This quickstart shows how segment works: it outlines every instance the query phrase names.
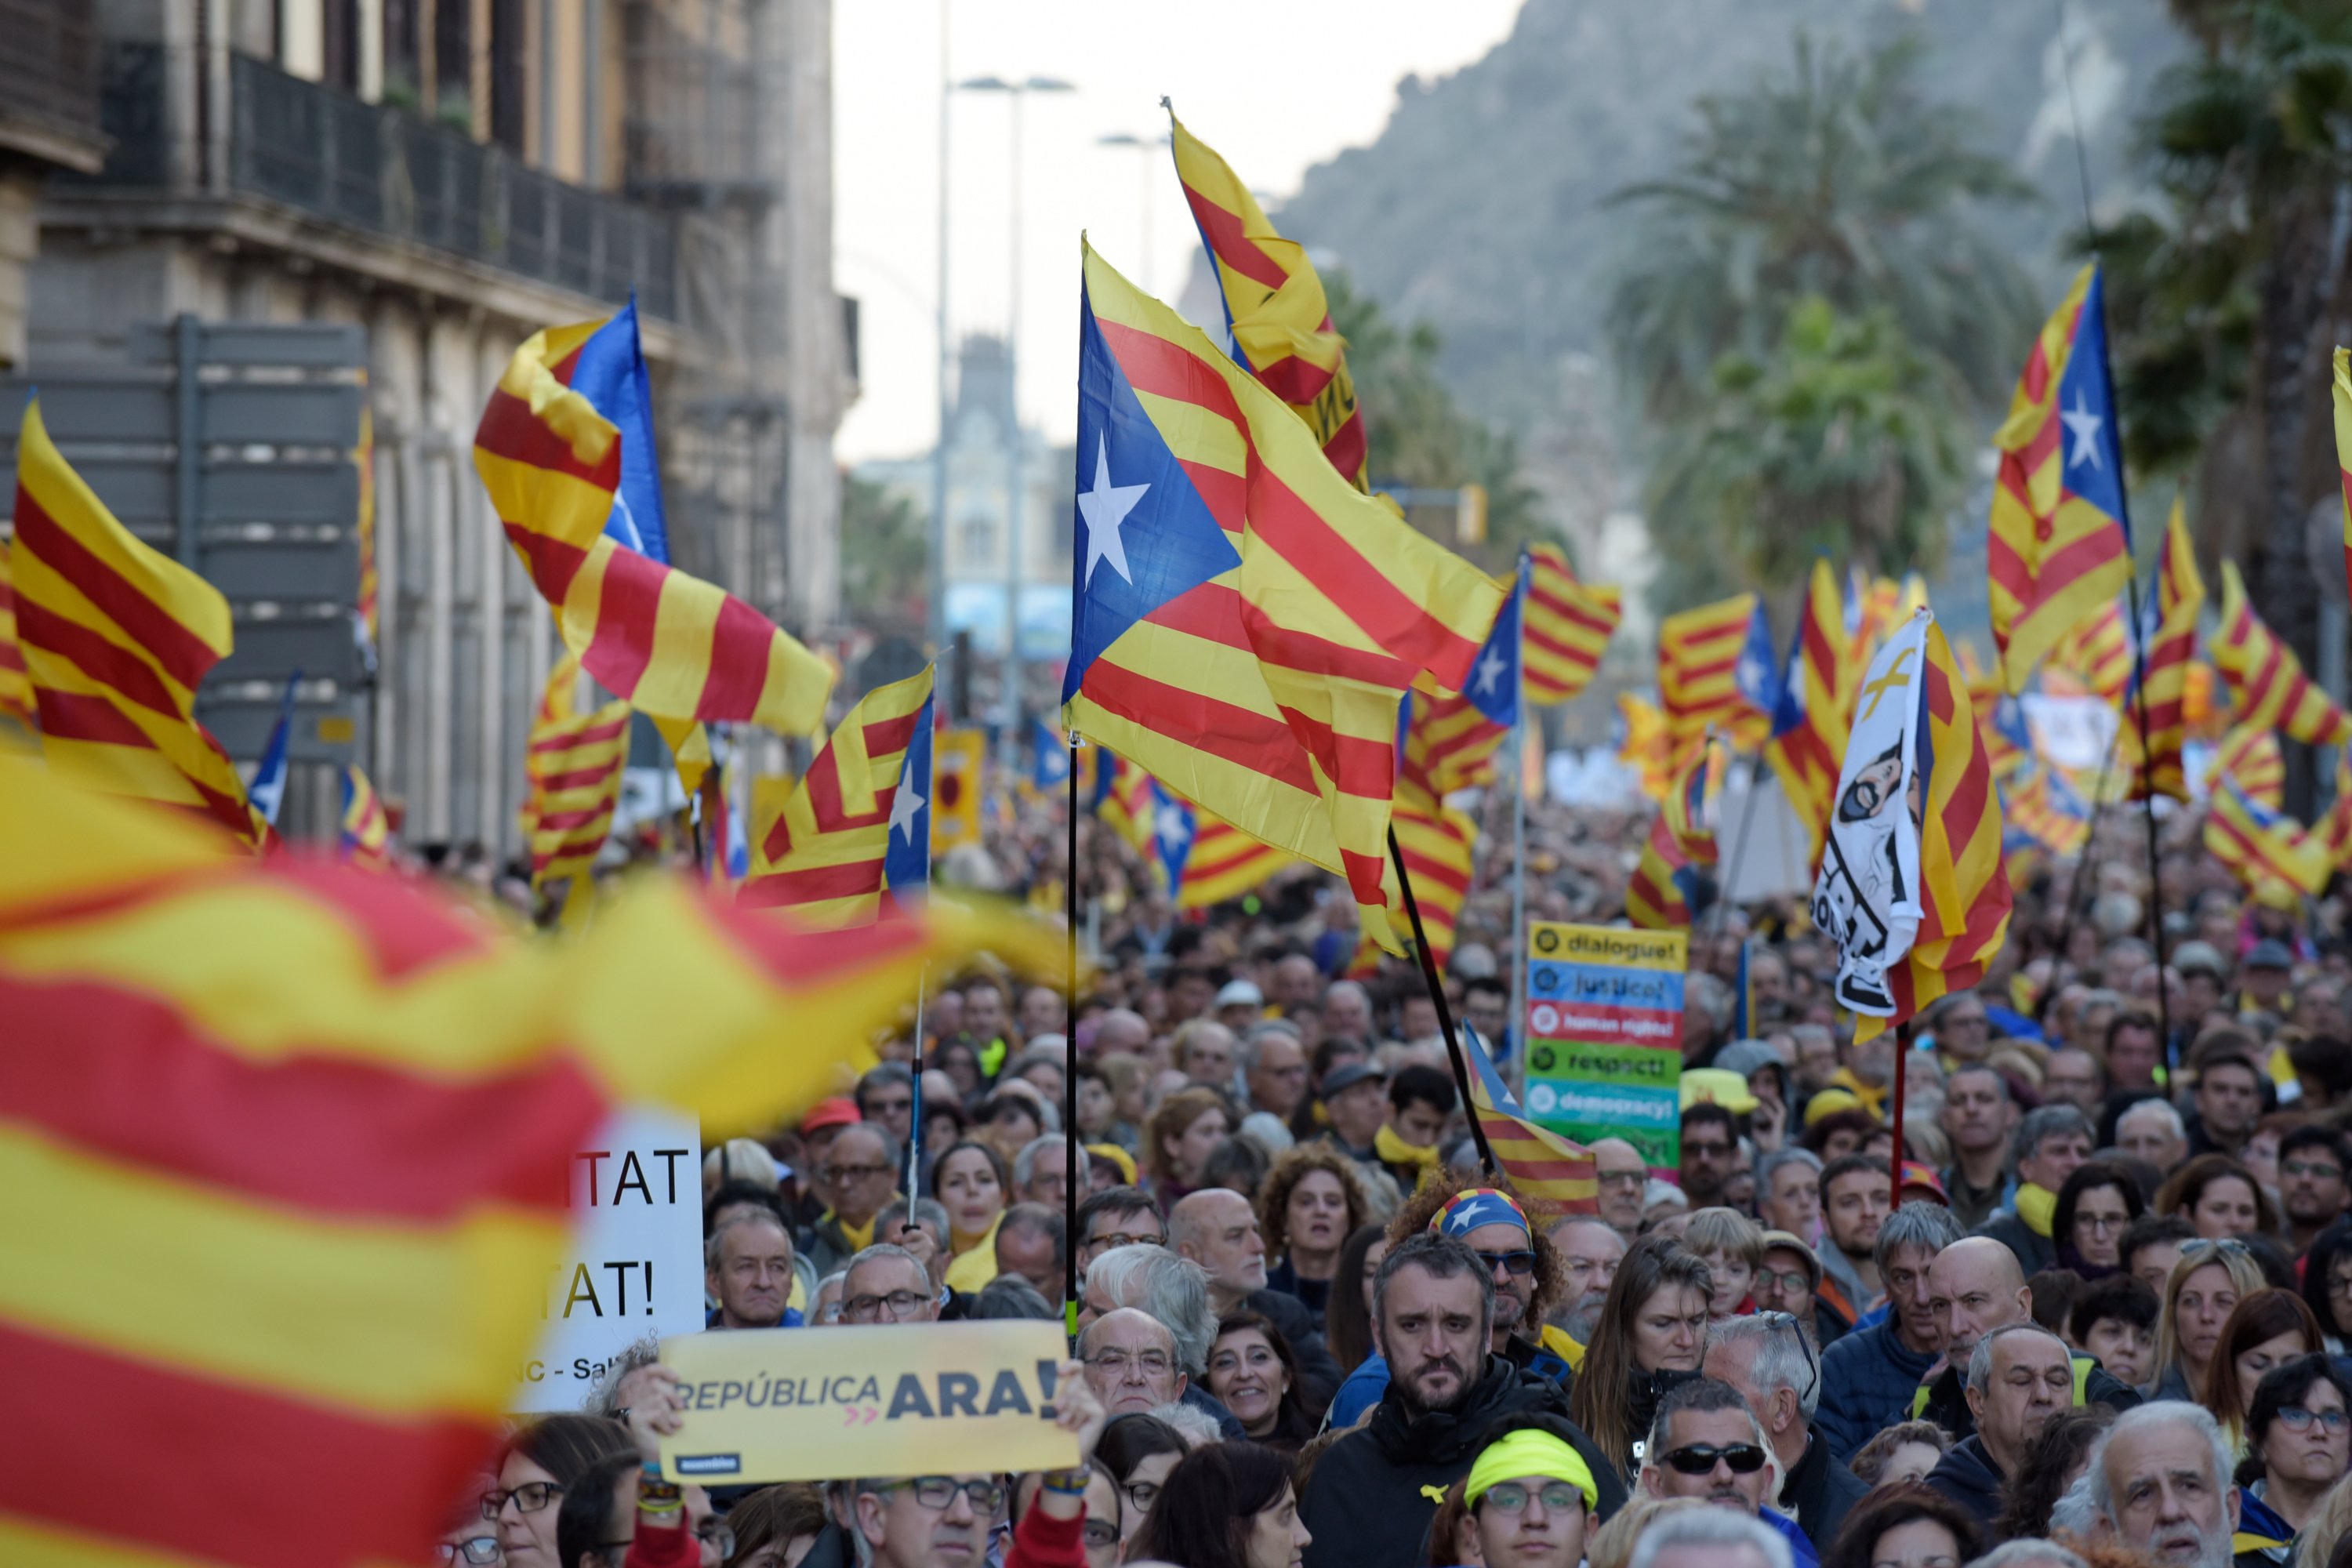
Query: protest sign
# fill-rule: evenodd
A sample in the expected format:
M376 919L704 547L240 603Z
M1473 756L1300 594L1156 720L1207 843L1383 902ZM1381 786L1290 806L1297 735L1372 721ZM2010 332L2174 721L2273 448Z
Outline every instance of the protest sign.
M524 1414L578 1410L615 1357L637 1340L693 1332L704 1321L701 1240L701 1163L698 1123L670 1112L641 1110L619 1112L573 1157L569 1201L573 1219L572 1250L545 1281L541 1307L545 1328L532 1356L521 1368L510 1409Z
M710 1332L664 1341L661 1359L678 1374L687 1409L680 1430L662 1442L664 1471L677 1479L732 1483L1024 1470L1071 1467L1078 1460L1076 1438L1052 1424L1051 1400L1066 1344L1059 1325L1047 1321L1005 1321Z
M1646 931L1534 921L1528 930L1524 1107L1532 1121L1582 1144L1605 1137L1623 1138L1640 1151L1653 1170L1665 1175L1678 1169L1682 1017L1687 938L1682 931Z

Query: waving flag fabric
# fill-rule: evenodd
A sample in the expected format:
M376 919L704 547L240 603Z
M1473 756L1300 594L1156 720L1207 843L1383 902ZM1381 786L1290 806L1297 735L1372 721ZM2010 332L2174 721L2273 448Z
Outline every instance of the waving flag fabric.
M1092 748L1101 759L1103 785L1097 798L1097 814L1103 822L1131 845L1139 848L1150 842L1156 828L1154 784L1150 773L1105 748Z
M274 826L280 812L288 773L288 752L300 675L299 669L289 677L283 690L279 712L265 745L264 752L247 793L254 809L265 822Z
M326 1568L431 1563L451 1504L495 1454L517 1378L542 1330L541 1294L569 1244L568 1172L615 1106L666 1102L719 1137L787 1121L871 1058L862 1043L911 999L922 967L951 968L984 944L1050 975L1057 946L1019 923L930 913L857 932L815 933L733 910L679 880L631 887L578 942L513 942L424 889L299 857L231 860L211 837L73 784L34 763L0 755L0 1349L16 1410L41 1412L39 1440L16 1444L0 1481L0 1562ZM147 1288L169 1279L168 1311Z
M1471 1110L1503 1171L1526 1200L1557 1213L1598 1213L1597 1163L1589 1150L1528 1121L1523 1106L1496 1072L1486 1048L1464 1052L1470 1065Z
M1345 356L1345 342L1332 324L1323 287L1302 246L1280 237L1247 187L1217 153L1192 135L1171 110L1171 143L1176 171L1216 277L1234 359L1305 421L1332 467L1360 490L1370 490L1364 427Z
M338 847L341 858L361 869L379 873L389 869L391 863L391 837L389 818L371 782L360 767L347 764L341 771Z
M630 709L617 700L584 714L576 708L582 666L568 654L551 671L527 743L525 768L527 791L521 818L530 849L532 886L540 889L568 879L585 880L606 841L618 802L628 748Z
M2250 891L2259 891L2271 882L2307 894L2315 894L2325 887L2334 866L2326 844L2283 813L2255 800L2226 774L2215 778L2203 832L2203 847L2231 870Z
M1467 690L1428 698L1408 692L1402 700L1411 706L1402 765L1435 798L1492 780L1495 755L1517 723L1522 667L1519 610L1526 598L1527 574L1524 561L1520 576L1477 658Z
M1155 783L1151 784L1151 847L1178 910L1203 909L1248 893L1293 859L1178 797Z
M0 721L11 721L29 731L34 726L34 697L16 629L16 600L8 542L0 540Z
M1844 626L1844 605L1836 579L1826 561L1816 560L1798 617L1781 698L1765 754L1807 835L1809 859L1817 863L1843 761L1843 743L1849 724L1847 672L1850 661Z
M2339 751L2334 782L2334 795L2325 817L2317 826L2316 833L2335 869L2343 870L2352 862L2352 751Z
M1711 736L1687 752L1677 765L1657 816L1654 819L1626 893L1627 912L1633 925L1649 929L1687 927L1692 923L1697 869L1717 863L1716 816L1723 778L1728 767L1728 747L1719 736Z
M2121 706L2134 673L2134 651L2124 607L2119 602L2111 601L2065 631L2050 650L2045 668L2052 679L2044 684L2055 694L2065 694L2064 688Z
M739 895L743 904L790 909L807 924L834 928L870 923L887 908L928 886L933 790L934 669L929 666L917 676L874 689L846 715L772 820L753 823L753 867Z
M1433 962L1443 970L1454 948L1460 914L1473 883L1477 827L1468 816L1411 784L1401 784L1394 808L1393 826ZM1401 941L1411 935L1411 921L1401 891L1390 912L1391 927Z
M1642 794L1654 801L1662 800L1671 777L1665 718L1659 707L1633 693L1620 692L1617 700L1619 711L1617 760L1638 774Z
M2181 760L2188 727L2187 697L2197 642L2197 623L2206 595L2179 500L2176 497L2167 526L2165 545L2156 587L2152 630L2145 640L2145 720L2147 735L2144 767L2135 775L2135 798L2157 792L2182 801L2189 798Z
M604 531L623 546L664 564L671 559L659 471L658 448L654 431L650 375L643 353L634 289L629 303L614 316L594 326L581 343L569 375L562 378L618 431L622 445L620 471Z
M1043 719L1033 718L1030 722L1032 767L1029 784L1033 792L1041 796L1060 793L1070 782L1072 753L1060 734Z
M1988 567L1992 631L2004 683L2014 693L2065 633L2124 593L2132 574L2119 439L2105 333L2101 279L2095 264L2084 268L2037 338L2014 395L2010 414L1993 439L2001 453L1991 510Z
M1836 997L1857 1015L1857 1037L1869 1038L1951 991L1973 987L2005 938L2012 895L2002 864L2002 826L1997 796L1966 685L1932 612L1924 609L1885 642L1864 678L1812 910L1815 923L1839 948ZM1907 803L1919 802L1916 821Z
M232 625L226 600L195 573L143 544L116 519L52 444L36 398L25 409L18 447L13 568L17 635L47 761L90 787L167 805L206 820L248 847L258 847L268 833L224 750L194 717L194 692L205 676L232 647Z
M625 443L612 423L570 385L583 347L604 323L593 322L541 331L518 349L488 401L477 433L474 462L509 538L542 597L554 608L564 644L604 688L671 729L674 746L696 721L756 722L784 735L807 735L822 724L834 677L830 667L744 602L615 541L607 532L624 472Z
M1522 609L1524 626L1523 685L1528 700L1539 708L1571 700L1590 683L1622 618L1622 593L1617 587L1584 584L1579 580L1560 546L1547 542L1532 545L1527 552L1528 582Z
M1677 756L1713 727L1726 728L1742 746L1762 742L1779 704L1776 660L1759 598L1750 593L1664 617L1659 628L1659 683L1670 751Z
M2223 560L2219 632L2210 653L2232 700L2234 726L2277 730L2291 738L2315 745L2342 745L2352 740L2352 719L2305 675L2297 657L2254 613L2234 561Z
M2345 515L2345 544L2347 581L2352 583L2352 352L2339 345L2333 354L2332 407Z
M1421 676L1462 691L1506 598L1498 585L1341 480L1290 410L1166 307L1142 295L1090 249L1084 253L1074 640L1063 693L1068 724L1139 763L1176 791L1263 840L1346 876L1365 929L1388 943L1386 833L1394 773L1393 731L1401 694Z
M2284 809L2285 772L2283 748L2275 731L2242 725L2229 731L2215 749L2208 772L2209 790L2218 780L2226 779L2250 798L2274 811Z
M2059 772L2037 763L2025 769L2001 794L2006 806L2006 821L2051 854L2068 858L2079 854L2087 841L2091 822L2091 807Z

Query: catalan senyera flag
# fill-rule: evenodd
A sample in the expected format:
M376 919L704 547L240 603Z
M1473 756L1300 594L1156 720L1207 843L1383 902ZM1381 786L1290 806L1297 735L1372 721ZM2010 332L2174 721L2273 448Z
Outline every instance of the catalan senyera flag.
M1621 692L1618 697L1620 735L1616 759L1638 774L1642 794L1653 800L1662 800L1671 776L1664 715L1657 706L1633 693Z
M2001 792L2008 825L2026 834L2035 844L2054 856L2070 857L2079 854L2087 842L2091 822L2091 807L2058 772L2037 762L2029 766Z
M1346 876L1365 929L1389 945L1387 832L1394 772L1394 728L1402 693L1423 677L1460 692L1507 596L1501 586L1341 480L1292 411L1163 305L1141 294L1088 247L1083 256L1074 644L1063 689L1066 724L1141 764L1171 788L1266 843Z
M553 607L564 644L603 687L662 724L676 746L698 721L754 722L788 736L809 734L822 725L833 680L832 668L746 603L622 543L607 532L624 476L622 438L614 425L570 385L583 349L605 323L594 321L541 331L518 349L488 402L476 437L475 465L511 542L542 597Z
M1742 746L1759 743L1768 736L1778 700L1776 659L1758 595L1747 594L1664 617L1659 627L1659 683L1670 752L1678 756L1714 727L1726 728Z
M2154 792L2186 801L2189 793L2183 771L2182 752L2188 730L2187 700L2197 641L2197 622L2206 595L2179 499L2176 497L2168 523L2163 554L2158 574L2152 629L2145 640L2141 700L2144 704L2147 743L2144 765L2135 775L2135 799Z
M1634 925L1651 930L1690 926L1694 916L1692 901L1696 868L1715 864L1718 857L1715 821L1723 779L1728 768L1729 748L1719 735L1707 737L1684 753L1652 826L1626 891L1627 914Z
M2133 675L2134 649L2123 605L2113 600L2064 631L2047 655L2045 686L2055 695L2072 694L2064 687L2120 707L2125 699Z
M338 846L341 857L355 867L367 871L381 872L390 869L391 835L388 816L370 780L359 766L347 764L341 771Z
M2017 386L2009 415L1993 438L2000 455L1990 514L1988 574L1993 637L2004 683L2014 693L2067 631L2114 602L2131 581L2131 558L2120 446L2107 354L2100 275L2095 264L2084 268L2040 333Z
M1809 858L1817 862L1842 765L1851 693L1843 600L1835 575L1825 560L1815 561L1799 615L1779 709L1765 754L1809 837Z
M1341 337L1332 324L1323 287L1302 246L1280 236L1245 184L1219 155L1191 133L1171 110L1171 132L1174 166L1217 279L1234 359L1306 422L1332 467L1360 490L1370 490L1366 437Z
M29 732L35 725L33 691L16 632L16 616L9 544L0 540L0 720L11 720Z
M1473 882L1477 829L1471 817L1410 783L1400 783L1392 822L1433 963L1443 970L1454 948L1459 918ZM1400 894L1390 914L1391 927L1401 940L1411 936L1411 920Z
M47 762L89 787L163 804L206 820L248 848L259 848L269 832L221 746L194 717L194 694L204 677L232 648L232 621L226 599L195 573L145 545L117 520L62 456L49 437L37 398L27 403L19 435L12 570L17 638Z
M827 928L866 924L929 885L930 860L934 730L934 668L927 667L918 675L873 689L849 711L772 818L753 821L751 871L739 890L739 901L752 907L788 909L807 924Z
M534 889L543 889L563 881L587 879L606 841L617 805L628 753L630 707L618 700L583 713L576 707L582 664L568 654L551 670L528 738L525 764L527 796L522 809Z
M1150 843L1156 830L1153 782L1150 773L1103 747L1091 748L1101 759L1103 783L1097 798L1097 814L1100 820L1138 849Z
M2203 847L2222 862L2250 891L2261 891L2266 883L2276 883L2306 894L2316 894L2326 886L2335 863L2326 843L2284 813L2256 801L2225 774L2215 777L2203 831Z
M1572 700L1590 683L1622 618L1622 593L1616 586L1583 584L1576 575L1563 549L1552 542L1531 545L1526 555L1527 586L1523 598L1523 689L1529 701L1538 707L1553 706Z
M2306 677L2296 655L2255 615L2234 562L2224 560L2219 630L2210 652L2233 702L2233 727L2275 729L2289 737L2315 745L2342 745L2352 740L2352 718Z
M431 1563L451 1505L496 1454L517 1376L543 1330L541 1295L568 1247L567 1172L615 1108L666 1103L721 1137L790 1119L872 1059L863 1043L911 1000L924 966L949 971L985 945L1040 977L1056 973L1055 947L1023 922L932 910L858 931L814 932L732 907L679 879L627 889L576 942L511 940L428 889L302 856L238 857L215 837L73 784L31 760L0 757L0 1355L19 1408L42 1411L40 1440L17 1445L0 1481L0 1562L191 1568ZM169 1279L169 1311L142 1285Z
M2215 780L2227 779L2251 799L2274 811L2284 809L2285 770L2283 748L2274 731L2242 725L2229 731L2215 749L2208 771L2208 788L2212 788Z
M1484 1041L1464 1053L1471 1067L1471 1108L1499 1165L1523 1198L1557 1213L1598 1213L1597 1163L1589 1150L1528 1121L1524 1108L1495 1069Z

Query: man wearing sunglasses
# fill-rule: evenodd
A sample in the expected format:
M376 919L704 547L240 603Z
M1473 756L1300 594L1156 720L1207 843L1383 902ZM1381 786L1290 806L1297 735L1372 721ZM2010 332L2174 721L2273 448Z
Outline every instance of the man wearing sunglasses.
M1662 1400L1643 1449L1641 1485L1644 1493L1662 1499L1690 1498L1757 1519L1783 1538L1798 1565L1816 1564L1819 1556L1800 1526L1762 1504L1777 1481L1777 1468L1759 1423L1739 1391L1715 1377L1702 1376L1672 1389Z

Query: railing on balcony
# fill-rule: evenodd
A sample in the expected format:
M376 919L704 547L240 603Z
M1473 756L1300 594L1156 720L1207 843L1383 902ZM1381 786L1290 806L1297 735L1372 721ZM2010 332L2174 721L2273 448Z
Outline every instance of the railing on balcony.
M232 57L227 180L230 188L371 232L422 244L612 302L637 289L641 309L660 319L677 318L676 237L672 220L627 202L576 187L528 167L505 150L428 123L405 110L373 104L239 54ZM106 129L117 141L101 182L120 185L162 185L169 177L163 50L154 45L119 43L110 47L103 93Z
M87 0L0 0L0 114L75 138L94 138L100 125L96 25Z

